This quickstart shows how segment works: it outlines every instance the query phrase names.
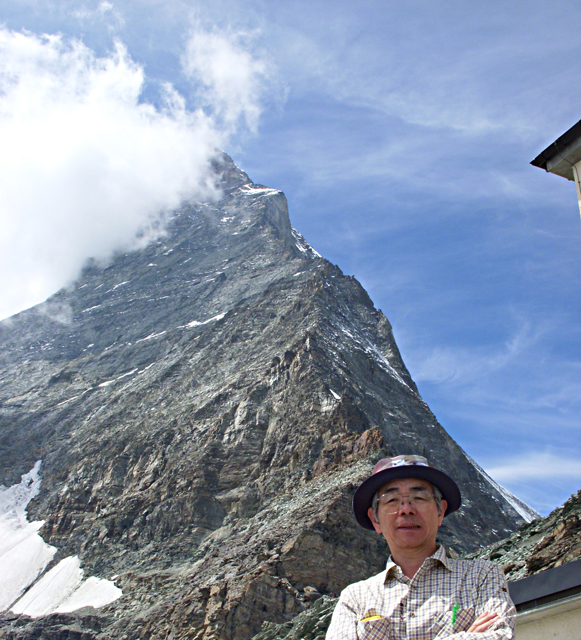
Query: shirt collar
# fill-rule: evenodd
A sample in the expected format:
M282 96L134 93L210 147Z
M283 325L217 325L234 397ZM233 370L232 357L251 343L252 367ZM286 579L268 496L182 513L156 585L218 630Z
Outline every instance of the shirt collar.
M451 570L449 563L449 559L447 556L445 549L443 545L438 545L436 551L423 562L422 567L428 562L431 564L442 564L446 569ZM386 567L385 579L395 576L402 571L393 560L391 555L390 555L387 562Z
M447 556L446 551L443 545L439 545L436 551L430 558L437 563L440 563L449 570L452 570L449 564L450 560Z

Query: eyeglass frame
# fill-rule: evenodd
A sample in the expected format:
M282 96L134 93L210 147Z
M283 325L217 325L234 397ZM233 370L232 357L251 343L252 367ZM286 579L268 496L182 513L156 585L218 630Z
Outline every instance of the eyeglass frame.
M437 506L438 514L441 510L441 501L443 500L443 496L439 488L433 484L429 483L433 490L433 496ZM380 489L374 495L372 501L372 507L375 517L376 521L378 521L378 514L380 502L379 503L380 495ZM402 501L398 510L387 515L392 515L398 512L403 506L403 502ZM409 498L409 494L406 496L399 494L402 498L405 497Z

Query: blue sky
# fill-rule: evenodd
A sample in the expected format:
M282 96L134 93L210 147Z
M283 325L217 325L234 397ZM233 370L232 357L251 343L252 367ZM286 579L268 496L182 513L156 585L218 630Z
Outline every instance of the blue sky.
M0 131L30 132L24 146L16 136L0 153L0 167L8 177L0 185L3 202L2 271L6 315L38 302L71 279L89 254L105 258L114 248L131 245L136 229L153 218L153 207L170 208L184 193L205 194L203 162L212 144L220 144L255 181L286 192L293 224L322 255L359 279L392 323L403 357L423 396L446 429L493 477L542 513L547 513L581 487L581 298L581 223L574 184L528 165L539 152L581 118L581 87L579 65L581 7L566 2L433 2L429 0L344 2L302 1L74 1L0 0L0 97ZM43 181L50 167L50 181L33 191L22 186ZM35 38L44 33L62 35L58 43ZM23 105L43 104L42 113Z

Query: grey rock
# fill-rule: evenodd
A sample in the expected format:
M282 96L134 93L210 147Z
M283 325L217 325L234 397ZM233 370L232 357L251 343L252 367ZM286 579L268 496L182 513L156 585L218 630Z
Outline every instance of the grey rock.
M511 581L522 579L551 568L556 567L581 558L581 490L547 516L521 526L519 530L504 540L492 544L485 548L472 552L467 556L487 559L501 565L507 578Z
M254 184L224 155L214 166L224 194L219 201L184 206L172 215L165 234L140 250L118 255L107 266L88 265L77 282L37 306L0 323L0 482L13 485L42 458L42 489L29 508L30 518L46 520L41 535L60 550L54 561L78 553L88 574L108 578L114 575L124 597L101 610L33 620L6 615L0 623L0 638L36 638L50 628L72 629L67 637L249 639L261 630L262 622L284 623L312 605L314 591L337 594L345 585L380 571L388 552L382 539L356 526L349 505L354 490L381 456L419 452L456 478L466 499L462 510L446 519L440 539L459 554L491 543L516 530L522 519L512 505L442 428L418 392L402 360L389 323L358 282L316 254L290 224L284 193Z
M324 640L331 621L332 614L337 603L337 599L330 596L324 596L310 609L301 613L294 619L290 622L280 624L265 622L260 633L254 636L253 640Z

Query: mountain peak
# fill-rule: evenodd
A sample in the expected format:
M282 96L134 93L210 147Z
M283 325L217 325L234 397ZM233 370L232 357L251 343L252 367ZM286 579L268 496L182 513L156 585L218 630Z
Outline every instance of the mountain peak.
M78 557L84 569L97 578L115 577L123 596L91 618L75 617L90 638L96 623L109 638L165 637L172 628L175 637L246 639L257 633L264 620L284 621L310 605L309 588L328 594L382 569L386 553L384 542L356 526L349 508L352 492L381 456L418 452L455 476L465 497L464 507L448 518L441 532L442 542L461 553L505 537L524 520L510 501L445 432L418 393L396 345L390 324L358 282L318 255L291 225L284 193L254 183L224 154L215 160L223 195L218 201L184 205L171 216L164 234L138 250L118 255L107 266L89 265L75 284L38 306L0 324L0 462L4 485L14 484L42 458L42 489L29 506L30 517L45 523L39 533L58 550L54 563L66 556ZM44 623L40 619L19 625L31 638ZM0 627L13 624L8 616Z

